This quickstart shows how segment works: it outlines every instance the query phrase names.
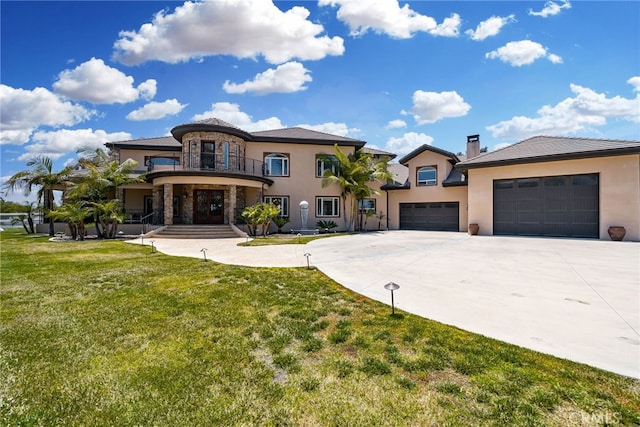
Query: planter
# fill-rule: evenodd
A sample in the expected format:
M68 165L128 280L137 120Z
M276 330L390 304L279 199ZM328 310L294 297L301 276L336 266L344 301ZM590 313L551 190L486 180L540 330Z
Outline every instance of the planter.
M612 241L622 241L626 233L626 229L622 226L610 226L608 229L608 233Z
M477 235L479 231L479 225L475 223L471 223L473 224L469 224L468 229L468 233L471 235Z

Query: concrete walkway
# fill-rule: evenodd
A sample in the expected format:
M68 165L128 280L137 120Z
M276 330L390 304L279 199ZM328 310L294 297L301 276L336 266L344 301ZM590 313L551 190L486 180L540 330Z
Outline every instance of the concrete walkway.
M254 246L242 247L237 244L245 242L246 238L204 239L174 239L150 237L142 240L139 238L127 241L128 243L151 245L151 240L158 251L168 255L199 258L204 258L201 249L206 248L206 259L221 263L233 265L241 265L255 267L297 267L306 266L307 261L304 255L304 245L286 245Z
M590 365L631 377L640 378L640 243L590 240L471 236L461 233L405 231L389 231L315 240L306 245L291 245L252 247L237 247L245 239L195 240L153 239L159 251L172 255L202 258L201 248L208 248L207 258L229 264L274 267L306 266L305 252L311 253L310 263L344 286L367 297L390 304L390 293L382 287L391 280L401 286L394 294L397 308L437 321L528 348Z

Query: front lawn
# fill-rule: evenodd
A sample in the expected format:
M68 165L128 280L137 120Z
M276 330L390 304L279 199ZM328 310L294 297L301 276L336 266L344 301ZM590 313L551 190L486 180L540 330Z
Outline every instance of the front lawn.
M45 238L27 237L14 230L1 233L0 342L0 425L124 426L135 425L205 426L222 425L332 425L353 426L398 425L591 425L640 423L640 382L510 345L407 314L390 316L390 308L344 289L317 270L302 268L244 268L150 252L150 248L116 241L50 242Z

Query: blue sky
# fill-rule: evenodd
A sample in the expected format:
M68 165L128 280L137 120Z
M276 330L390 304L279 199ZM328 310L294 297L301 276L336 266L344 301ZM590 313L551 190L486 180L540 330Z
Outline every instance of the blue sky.
M140 1L90 2L1 2L0 146L2 183L13 173L23 170L31 157L45 154L54 159L57 168L74 161L78 148L94 148L110 141L167 135L175 125L214 116L249 131L299 126L364 140L370 145L402 155L425 143L454 152L465 151L466 135L480 134L481 144L492 150L538 134L640 140L640 3L634 1L612 2L580 1L497 1L441 2L380 0L375 2L336 0L272 2L268 0L215 0L208 2ZM7 194L5 199L23 201L25 196Z

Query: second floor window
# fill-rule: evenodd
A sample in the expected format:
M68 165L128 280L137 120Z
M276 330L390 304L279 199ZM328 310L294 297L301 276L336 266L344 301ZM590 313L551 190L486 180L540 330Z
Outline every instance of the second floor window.
M428 167L423 167L417 170L417 186L433 186L437 185L437 168L433 166L426 166Z
M289 176L289 158L282 154L270 154L265 157L265 171L267 176Z
M316 159L316 177L324 177L324 170L331 170L334 175L338 175L337 160L334 156L326 156L320 157L319 155Z

